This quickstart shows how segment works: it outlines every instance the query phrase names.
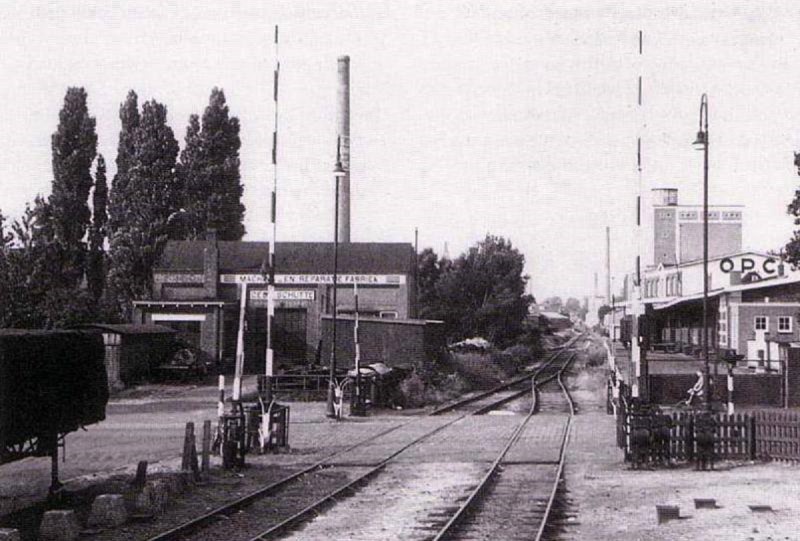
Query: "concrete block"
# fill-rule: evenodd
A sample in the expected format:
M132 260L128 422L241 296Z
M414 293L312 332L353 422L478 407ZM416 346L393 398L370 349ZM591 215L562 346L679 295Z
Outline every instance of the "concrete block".
M658 524L661 524L672 520L680 519L679 506L673 505L656 505Z
M170 497L170 491L169 484L165 479L149 480L142 489L136 496L134 505L137 513L152 514L157 514L161 513L169 501Z
M21 537L19 532L17 529L9 528L0 528L0 541L21 541Z
M119 494L104 494L96 497L93 503L87 523L88 527L115 527L127 522L127 513L123 496Z
M44 513L40 526L39 541L73 541L79 537L80 533L80 526L74 510L51 510Z

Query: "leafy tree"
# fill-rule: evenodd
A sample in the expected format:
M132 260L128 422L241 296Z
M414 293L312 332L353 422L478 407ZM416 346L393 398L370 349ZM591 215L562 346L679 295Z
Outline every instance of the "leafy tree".
M59 248L59 257L57 265L61 270L58 282L64 285L77 286L84 275L86 246L83 240L89 226L91 216L88 204L88 198L93 182L90 168L96 156L97 138L94 118L89 116L87 104L87 94L83 88L70 87L67 91L59 117L59 124L51 140L53 176L52 191L49 201L54 236Z
M4 233L0 257L0 291L3 301L0 305L0 327L23 328L54 328L72 325L94 319L89 295L82 289L57 282L59 269L53 263L61 248L55 240L51 206L42 196L36 196L33 206L27 204L23 216L11 225L12 234Z
M130 310L130 300L149 296L152 268L159 256L167 239L171 216L180 207L181 191L175 170L178 147L173 131L167 124L167 108L153 99L143 105L139 125L133 134L133 155L129 167L125 185L116 185L114 198L121 203L117 213L120 220L110 240L110 261L109 282L121 310L124 314Z
M418 254L417 261L418 318L429 319L435 316L439 304L436 286L443 274L447 272L450 261L443 258L439 259L433 248L426 248Z
M93 198L92 223L89 234L89 249L87 269L87 281L89 290L94 300L98 301L102 294L105 282L104 247L104 241L106 237L107 207L108 191L106 177L106 169L104 156L98 155Z
M209 104L202 117L202 127L196 114L190 117L185 140L185 146L180 158L179 174L185 190L183 204L186 214L183 220L186 229L185 234L190 238L202 237L208 227L216 228L220 240L240 240L245 232L243 221L245 209L241 202L243 187L240 180L240 166L239 151L241 144L239 133L240 127L238 118L230 116L224 93L221 89L214 88L211 93Z
M567 299L564 309L567 314L576 314L580 313L581 309L581 302L575 298L571 297Z
M130 90L125 100L120 106L119 116L121 123L121 130L119 134L116 162L117 169L112 181L108 204L108 223L109 233L115 232L124 221L125 205L124 197L127 191L129 173L134 157L134 137L140 123L140 115L138 107L138 97L134 90Z
M559 296L556 296L545 299L543 306L544 311L560 313L564 308L562 300Z
M436 282L435 291L437 298L431 315L444 320L449 340L457 340L472 336L482 336L499 346L504 347L512 343L524 333L523 325L532 297L524 293L528 277L523 275L524 257L510 242L501 237L488 235L485 239L469 249L452 263Z
M612 308L608 305L603 304L605 305L601 305L598 309L598 318L601 323L604 319L604 317L608 314L612 312Z
M793 233L792 237L785 247L786 259L794 268L800 267L800 229L796 229ZM794 226L800 226L800 187L795 192L794 198L787 207L788 214L793 215ZM800 175L800 153L794 153L794 164L798 170L798 175Z

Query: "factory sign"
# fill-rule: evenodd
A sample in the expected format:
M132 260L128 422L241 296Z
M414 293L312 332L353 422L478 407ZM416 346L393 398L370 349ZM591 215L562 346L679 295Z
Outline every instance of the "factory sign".
M367 285L396 285L405 284L405 275L343 274L337 276L337 283L344 285L350 284ZM333 284L333 274L276 274L275 283L281 285L306 285ZM263 274L254 273L250 274L224 274L220 275L220 282L228 284L266 284L266 279Z
M167 273L154 273L154 282L177 284L200 284L204 283L204 274Z
M315 300L315 290L277 290L275 300L278 301L311 301ZM268 300L268 290L262 290L251 290L249 294L249 299L254 301L259 300Z

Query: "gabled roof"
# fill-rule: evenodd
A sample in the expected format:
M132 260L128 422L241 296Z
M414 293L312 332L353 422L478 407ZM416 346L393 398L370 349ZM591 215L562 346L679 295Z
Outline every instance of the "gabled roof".
M338 272L344 274L410 274L413 270L415 259L413 246L409 243L340 243L338 249ZM275 247L276 269L279 274L302 274L331 273L333 266L334 245L329 242L278 242ZM251 241L218 241L220 272L260 272L264 260L268 253L268 243ZM204 249L209 245L208 241L169 241L155 270L160 271L197 270L202 271Z

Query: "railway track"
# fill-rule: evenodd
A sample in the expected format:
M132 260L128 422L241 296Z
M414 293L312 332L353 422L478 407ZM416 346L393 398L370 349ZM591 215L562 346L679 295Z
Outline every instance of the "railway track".
M494 389L453 403L432 413L431 417L414 420L398 425L357 443L281 480L175 528L151 538L149 541L173 541L217 539L267 540L281 537L348 497L358 494L366 485L378 487L377 491L392 492L392 475L399 475L406 481L409 475L399 473L403 468L399 457L414 447L443 436L446 429L475 415L488 412L524 394L531 395L530 381L533 376L542 385L557 378L574 356L566 347L553 353L530 374L513 380ZM461 499L470 491L481 468L476 466L465 466L466 471L453 471L449 478L453 485L442 487L444 496L456 491ZM430 523L421 525L423 538L431 538L430 531L436 529L454 509L449 504ZM381 440L394 438L401 440L388 452L383 450L379 459L367 452L364 460L359 459L359 453L366 449L381 448ZM512 435L492 470L496 470L502 457L519 437L533 412L534 408ZM309 487L322 488L325 494L307 506ZM337 471L345 471L350 480L343 483L341 478L334 475ZM419 478L420 486L425 487L431 478L423 476ZM282 517L275 516L275 503L280 503ZM575 344L582 336L577 336L566 345ZM521 390L513 389L524 383L527 388ZM307 531L301 538L312 538ZM469 483L463 483L462 478L470 479ZM456 412L452 417L442 414ZM480 484L485 486L486 480L480 479ZM425 471L423 466L415 470Z
M541 372L534 377L536 398L528 414L511 437L482 480L433 539L439 541L454 539L466 539L543 540L554 508L557 504L557 498L571 426L572 418L575 412L574 403L562 379L576 354L571 352L565 362L551 365L549 370ZM545 410L541 395L560 395L560 401L553 396L548 398L547 411L562 411L566 417L557 459L555 463L518 462L508 465L503 463L510 452L523 436L530 421L536 413ZM546 386L557 386L560 392L543 391Z

